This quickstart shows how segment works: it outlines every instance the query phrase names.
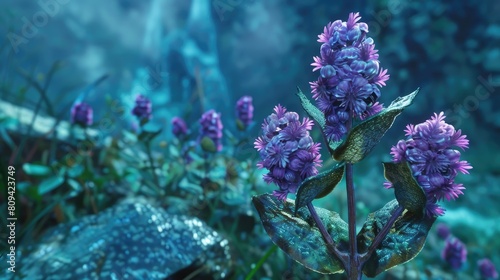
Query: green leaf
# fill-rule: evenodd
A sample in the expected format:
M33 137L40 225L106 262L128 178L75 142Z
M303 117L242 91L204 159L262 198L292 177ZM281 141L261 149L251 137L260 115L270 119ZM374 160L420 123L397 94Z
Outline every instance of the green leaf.
M200 144L201 146L204 151L213 153L217 152L217 148L213 140L206 136L205 136L201 139Z
M149 118L141 118L140 121L140 125L141 127L145 125L149 122Z
M297 91L296 95L300 98L301 104L303 108L306 112L322 129L325 127L326 121L322 112L315 106L311 103L307 97L303 94L301 90L297 86Z
M295 204L295 213L302 207L313 201L314 199L323 197L329 194L333 190L343 177L344 169L344 164L333 168L329 170L312 177L310 177L303 181L298 188Z
M133 143L137 142L138 138L135 134L125 130L123 130L122 133L123 137L123 141L126 143Z
M48 166L36 164L25 163L22 168L27 175L36 176L44 176L48 175L52 173L52 169Z
M13 150L15 149L15 145L14 142L4 127L0 127L0 136L9 147L9 148Z
M156 137L162 132L162 129L154 130L149 130L143 129L143 131L139 134L138 139L139 141L148 142L149 142Z
M203 193L203 189L200 185L189 182L187 178L184 178L180 181L179 186L180 188L185 191L189 193L191 193L195 195L200 195Z
M435 217L418 217L411 212L407 212L397 220L388 234L367 261L363 268L363 273L369 277L373 277L395 266L409 261L419 254L425 243L427 235L436 219ZM381 209L369 215L357 237L359 252L366 252L373 241L377 233L380 231L390 218L395 209L399 206L397 200L392 200Z
M16 184L16 188L20 193L24 193L31 187L32 187L31 183L29 182L20 182Z
M83 189L79 182L78 182L75 180L70 178L70 179L67 180L68 185L72 188L72 190L68 195L68 197L75 197L80 193L84 190Z
M44 180L41 182L38 188L38 193L41 195L43 195L49 192L58 187L64 183L64 178L60 176L55 176Z
M81 164L76 164L67 170L68 176L72 178L78 177L79 176L83 173L84 169L84 166Z
M180 152L178 148L174 145L169 145L169 152L171 156L176 158L180 157Z
M414 178L408 163L404 162L398 163L386 162L388 163L383 163L384 167L384 175L386 179L392 183L395 191L395 196L400 205L409 211L421 216L423 215L427 200L425 193Z
M73 179L68 179L68 185L70 185L74 190L79 192L83 189L79 182Z
M328 274L340 273L344 271L343 263L333 255L329 253L322 236L308 210L304 208L298 210L297 216L292 215L295 208L294 202L290 200L284 202L269 194L263 194L252 198L253 203L259 214L265 230L275 244L279 247L294 260L308 268L319 273ZM318 214L335 243L337 247L347 248L348 244L348 226L340 217L337 213L321 208L315 208Z
M322 112L315 106L311 103L307 97L303 94L301 90L297 86L297 91L296 95L300 98L301 104L303 108L310 117L319 125L323 135L324 135L324 131L326 123L323 112ZM328 144L330 152L331 153L341 144L341 140L337 142L329 142Z
M239 131L244 131L246 130L246 126L241 120L237 119L236 122L236 127L237 127Z
M405 108L411 104L419 89L417 89L412 93L403 97L399 97L391 103L391 105L378 114L362 122L353 128L349 133L346 139L333 153L334 158L338 161L344 161L350 163L355 163L360 161L371 152L374 147L378 144L383 136L392 125L395 119Z

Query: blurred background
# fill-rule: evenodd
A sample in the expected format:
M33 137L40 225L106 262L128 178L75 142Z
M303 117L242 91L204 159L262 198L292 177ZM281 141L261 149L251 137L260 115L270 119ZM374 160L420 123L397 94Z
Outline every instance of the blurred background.
M487 257L500 267L499 217L500 147L500 94L500 2L495 0L477 2L452 0L439 1L387 0L360 1L208 0L112 0L108 1L40 0L2 0L0 4L0 118L2 174L10 164L16 167L18 179L17 205L20 217L18 235L25 249L17 260L26 267L36 262L40 244L52 242L65 223L74 223L138 196L172 214L186 214L204 221L229 242L231 249L222 259L231 259L231 267L214 269L213 275L231 274L232 279L244 279L271 245L250 202L251 195L272 191L274 187L264 183L255 167L258 155L251 144L260 133L261 122L278 103L305 116L295 92L298 86L311 99L309 83L318 79L310 64L319 53L317 38L327 23L336 19L347 20L349 12L359 12L377 46L381 66L388 69L390 77L379 101L388 106L392 100L420 88L413 105L406 109L370 156L355 167L359 221L361 226L366 215L393 199L393 192L385 189L381 162L390 160L390 148L405 136L403 130L407 124L423 122L436 112L445 112L448 122L463 131L470 140L470 148L461 156L473 165L470 176L457 177L466 187L465 194L454 201L444 203L448 213L436 221L447 226L469 249L467 266L458 273L460 279L479 279L476 261ZM189 148L172 134L172 117L179 116L185 120L194 141L199 128L198 121L202 113L210 109L220 112L225 131L223 141L225 153L208 159L200 152L191 170L183 169L188 152L197 153L196 143ZM427 244L419 256L409 263L381 276L380 279L451 279L457 275L439 257L444 244L432 229ZM280 251L275 259L265 262L254 279L328 279L318 274L310 273L291 261ZM76 160L83 171L72 176L73 164L55 172L43 169L64 158L87 138L93 136L92 147L82 163ZM68 125L72 104L83 100L93 108L94 124L83 132ZM236 126L235 102L246 94L254 99L254 124L242 131ZM137 93L151 99L153 117L144 128L131 113ZM316 204L346 216L345 189L340 188ZM187 262L178 265L188 276L206 261L186 252ZM187 200L194 198L202 200L216 199L195 211ZM165 279L179 271L172 268L159 278L149 275L130 279ZM244 220L251 228L238 227L229 233L226 224ZM142 166L152 153L157 163L149 162L153 175ZM206 163L212 159L211 169L224 174L206 175ZM198 182L190 177L194 170L205 170ZM134 165L120 153L143 160ZM42 268L32 268L26 275L46 273ZM50 182L45 193L36 190L39 185ZM245 257L248 243L258 244ZM333 164L323 153L324 166ZM144 192L143 184L151 186L152 192ZM2 190L1 201L6 204L6 192ZM81 236L74 242L91 242ZM65 276L39 279L70 279ZM231 197L219 203L220 195ZM319 142L319 130L312 133ZM170 279L184 279L179 274ZM99 263L91 258L88 263ZM48 231L58 225L55 232Z

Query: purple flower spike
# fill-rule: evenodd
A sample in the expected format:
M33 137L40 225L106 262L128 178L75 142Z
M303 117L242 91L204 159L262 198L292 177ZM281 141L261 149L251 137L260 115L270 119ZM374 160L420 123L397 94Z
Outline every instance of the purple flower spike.
M252 123L253 119L253 113L254 109L251 96L243 96L237 101L236 106L236 111L237 119L246 127L250 125Z
M174 117L171 122L172 126L172 133L178 138L185 136L188 132L188 130L187 126L185 122L182 118L178 117Z
M77 103L72 107L71 112L71 123L80 125L84 127L87 127L93 124L93 111L91 107L87 104L82 102L81 103Z
M391 154L395 163L405 161L409 163L415 178L427 195L427 199L426 212L428 216L439 216L444 214L444 210L436 203L444 199L449 200L455 199L463 193L464 188L462 184L456 184L454 181L457 173L468 174L468 170L473 167L466 161L460 161L460 152L452 147L458 147L462 149L468 148L469 140L452 126L446 123L444 113L436 114L425 122L417 125L408 125L405 131L408 138L405 140L400 140L396 146L391 147ZM391 188L390 183L386 183L384 187Z
M450 231L449 227L445 224L443 223L441 223L437 225L437 235L440 239L445 240L450 236Z
M465 245L458 238L453 237L446 240L445 247L442 252L442 259L446 261L450 266L454 270L460 270L466 261L467 257L467 250Z
M318 107L324 114L327 121L325 130L327 137L330 141L339 141L347 132L345 128L345 122L335 116L342 112L350 116L357 117L362 120L380 112L383 108L377 101L380 96L380 88L386 85L385 83L389 78L387 71L379 66L378 55L372 38L367 37L368 25L360 20L359 13L350 13L347 22L340 21L330 22L319 36L318 42L322 43L320 50L320 56L313 57L313 71L321 70L317 81L310 82L312 93Z
M499 277L498 273L493 263L489 259L485 258L480 260L477 263L480 274L483 279L498 279Z
M212 109L204 113L199 121L200 125L201 125L200 130L200 139L207 137L211 139L214 143L218 152L222 150L222 141L223 132L222 134L223 125L221 121L221 115Z
M135 101L135 105L132 111L132 114L136 116L139 120L148 120L151 118L152 110L151 101L144 96L139 94L136 98Z
M317 169L321 164L319 143L314 143L309 134L314 122L305 117L301 123L298 114L294 112L287 112L285 108L279 105L274 108L275 113L272 114L265 119L262 125L263 135L254 142L255 148L259 151L261 159L256 165L260 168L265 168L270 171L264 175L264 180L268 183L274 183L279 186L279 190L274 191L273 195L282 200L286 199L288 193L295 193L299 184L306 178L318 174Z

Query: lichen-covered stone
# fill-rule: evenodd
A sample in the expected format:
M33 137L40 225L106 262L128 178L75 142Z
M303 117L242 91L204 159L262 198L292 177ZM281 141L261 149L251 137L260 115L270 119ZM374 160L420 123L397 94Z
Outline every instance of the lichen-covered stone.
M31 248L25 248L19 268L25 278L33 280L40 279L166 279L179 271L190 267L195 270L202 266L204 274L213 279L221 279L229 274L231 261L228 242L198 218L167 214L162 208L157 208L142 200L134 200L119 204L96 215L88 216L73 222L60 225L44 234L39 242Z

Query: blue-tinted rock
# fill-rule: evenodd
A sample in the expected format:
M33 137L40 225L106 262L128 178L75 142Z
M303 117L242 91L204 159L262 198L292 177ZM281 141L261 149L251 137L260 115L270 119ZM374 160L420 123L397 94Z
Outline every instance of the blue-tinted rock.
M182 270L186 273L196 270L201 266L205 266L204 274L211 279L221 279L229 274L231 261L228 242L203 222L196 218L168 214L163 209L154 207L147 202L134 200L120 204L97 215L88 216L74 222L60 225L44 234L41 239L28 254L22 256L19 269L29 280L44 279L166 279Z

